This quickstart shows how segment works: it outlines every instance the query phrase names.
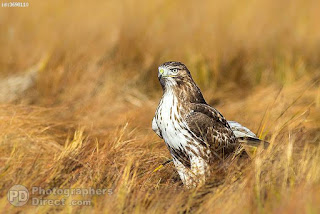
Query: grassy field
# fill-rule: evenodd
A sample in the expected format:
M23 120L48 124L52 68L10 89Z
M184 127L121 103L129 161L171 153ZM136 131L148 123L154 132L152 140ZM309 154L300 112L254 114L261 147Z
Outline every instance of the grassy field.
M314 0L204 1L119 1L114 0L90 2L57 0L53 1L29 1L29 8L0 8L0 210L5 213L92 213L311 213L320 213L320 1ZM151 129L151 122L162 93L157 77L157 66L168 60L181 61L187 65L209 104L217 108L229 120L235 120L246 126L271 144L268 149L258 153L250 162L225 169L217 184L190 190L184 189L174 166L169 164L153 174L154 169L171 157L164 143ZM14 207L7 201L7 190L17 183L31 189L34 185L45 189L64 188L93 188L108 189L108 194L89 196L73 195L65 198L68 204L74 200L91 200L91 206L32 206L31 202L21 207ZM61 199L65 196L49 195L31 195L48 199Z

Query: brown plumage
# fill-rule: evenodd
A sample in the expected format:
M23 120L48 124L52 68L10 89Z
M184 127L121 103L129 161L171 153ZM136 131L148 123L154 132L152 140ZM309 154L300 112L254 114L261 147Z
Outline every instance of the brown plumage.
M189 71L185 65L179 62L167 62L159 66L158 77L163 90L163 95L158 107L154 118L152 122L152 128L165 142L173 158L173 161L184 184L189 187L194 186L205 181L206 177L210 175L210 166L214 163L222 161L229 156L234 153L239 143L233 130L228 122L219 111L207 104L200 90L193 80ZM251 131L250 136L256 139L255 135ZM237 128L242 125L236 123Z

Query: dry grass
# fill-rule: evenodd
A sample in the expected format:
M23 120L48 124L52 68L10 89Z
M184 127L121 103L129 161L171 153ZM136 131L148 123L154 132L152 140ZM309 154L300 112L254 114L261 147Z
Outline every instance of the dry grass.
M0 8L0 75L1 79L0 132L0 210L13 213L54 212L79 213L165 213L320 213L320 27L320 2L310 0L278 1L274 0L246 1L207 1L196 3L192 1L98 1L90 3L57 0L53 2L31 1L29 8ZM228 169L221 184L193 190L184 190L172 163L154 174L150 172L170 156L164 144L151 130L151 121L162 92L157 79L157 65L168 60L182 61L188 66L208 102L219 109L228 119L238 121L272 144L267 150L258 155L241 170ZM89 197L94 206L26 206L18 208L11 206L6 199L7 190L14 184L47 188L105 188L113 190L111 195ZM12 77L27 74L31 68L38 68L37 76L32 76L33 84L24 84L24 88L11 94L6 82L12 82ZM85 197L77 198L73 196L67 199L89 199Z

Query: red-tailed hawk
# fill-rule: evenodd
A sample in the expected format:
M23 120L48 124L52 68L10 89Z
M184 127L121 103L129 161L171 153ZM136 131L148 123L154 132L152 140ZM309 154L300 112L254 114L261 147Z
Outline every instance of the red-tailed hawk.
M163 138L172 156L176 168L183 183L188 187L194 186L205 181L206 177L210 175L210 166L213 164L223 160L234 153L242 140L249 139L253 141L259 141L259 139L248 129L233 121L227 121L219 111L207 104L200 90L193 80L189 71L185 65L179 62L167 62L158 67L158 77L163 90L163 95L161 99L152 122L152 128L159 137Z

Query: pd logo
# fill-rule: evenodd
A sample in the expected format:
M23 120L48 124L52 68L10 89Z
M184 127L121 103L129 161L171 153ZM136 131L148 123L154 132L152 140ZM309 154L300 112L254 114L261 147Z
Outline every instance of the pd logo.
M27 188L25 186L21 185L13 185L9 190L7 194L7 198L10 203L14 206L21 206L25 205L28 201L29 197L29 192Z

